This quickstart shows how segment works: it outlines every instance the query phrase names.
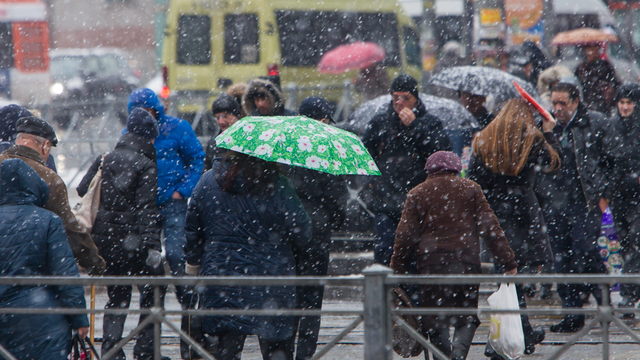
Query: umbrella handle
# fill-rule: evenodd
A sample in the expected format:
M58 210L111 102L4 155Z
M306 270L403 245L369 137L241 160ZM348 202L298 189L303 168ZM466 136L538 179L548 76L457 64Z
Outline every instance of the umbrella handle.
M95 326L95 315L93 312L90 316L90 341L92 345L94 344ZM91 287L90 309L93 310L95 309L96 295L96 288L94 284L92 284ZM90 357L93 358L93 353L90 353Z
M524 101L531 105L547 120L551 121L555 121L552 115L545 109L528 93L524 89L518 85L516 81L512 81L517 90L520 94Z

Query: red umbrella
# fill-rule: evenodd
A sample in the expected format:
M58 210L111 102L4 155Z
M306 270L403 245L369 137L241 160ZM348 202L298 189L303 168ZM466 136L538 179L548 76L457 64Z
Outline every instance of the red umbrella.
M338 74L357 69L364 69L377 62L384 60L386 54L384 49L375 43L369 42L357 42L339 46L325 53L318 64L318 71L321 73L334 74Z

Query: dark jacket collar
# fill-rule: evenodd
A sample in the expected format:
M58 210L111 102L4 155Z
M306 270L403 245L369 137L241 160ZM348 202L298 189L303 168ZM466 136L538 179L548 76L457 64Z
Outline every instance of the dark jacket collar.
M138 135L133 133L127 132L121 136L115 148L116 149L128 149L141 154L151 160L156 161L156 151L154 146L151 142L151 140Z
M41 155L35 150L27 146L21 145L14 145L5 151L8 155L15 155L33 160L45 165L45 162Z

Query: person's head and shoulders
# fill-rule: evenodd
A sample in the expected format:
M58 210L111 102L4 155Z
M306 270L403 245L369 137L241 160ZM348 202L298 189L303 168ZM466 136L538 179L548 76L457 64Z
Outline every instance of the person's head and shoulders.
M16 124L16 138L13 146L3 152L0 156L0 161L10 158L21 158L36 170L42 177L45 174L52 179L60 179L55 172L46 166L45 159L49 159L51 148L57 146L58 141L56 136L55 131L51 125L42 119L34 116L27 116L19 119ZM48 182L47 178L44 179Z
M480 95L464 91L459 91L459 96L461 104L474 116L482 128L484 128L496 117L488 111L484 105L487 99L485 95Z
M423 126L429 126L435 123L439 123L438 119L428 114L420 98L418 82L411 76L407 74L400 74L392 81L389 92L392 98L385 111L380 112L374 116L369 124L369 128L392 129L399 131L411 131L419 128Z
M159 130L158 123L154 116L147 111L140 108L134 108L128 116L127 121L126 132L120 138L114 150L117 151L123 150L142 155L155 163L156 157L156 153L154 143L159 134Z
M216 121L221 133L225 131L239 120L245 116L241 106L232 95L223 94L212 103L211 111ZM227 149L218 148L215 140L216 136L211 136L207 144L205 154L206 152L203 171L211 170L214 159L220 159L225 153Z
M245 113L249 116L294 116L296 113L285 108L285 100L282 92L276 84L266 79L257 78L250 82L247 87L246 91L243 96L242 103Z
M614 101L616 105L614 114L610 121L617 127L622 126L624 130L628 131L640 128L640 115L636 105L640 97L640 87L636 84L624 84L617 91ZM624 133L621 135L628 135L628 133Z
M555 133L574 127L602 126L606 119L604 114L593 110L589 110L581 101L579 88L574 84L566 82L560 82L551 89L551 95L552 113L557 121L557 125L554 131Z
M144 88L139 88L134 90L133 90L128 99L128 112L131 113L136 108L141 108L151 114L156 120L158 124L160 132L159 137L179 137L188 132L193 132L191 126L186 120L179 118L167 115L164 106L159 98L152 89Z
M6 205L25 206L33 205L39 209L30 209L29 212L36 213L39 217L43 214L50 214L50 216L58 217L49 211L42 209L48 200L49 196L49 188L44 180L26 162L18 158L13 159L8 159L0 163L0 207L4 213L7 209L1 207ZM17 211L14 209L7 211L12 212Z

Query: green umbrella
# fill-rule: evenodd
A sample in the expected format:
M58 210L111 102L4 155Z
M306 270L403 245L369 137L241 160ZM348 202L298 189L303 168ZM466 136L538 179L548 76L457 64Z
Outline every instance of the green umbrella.
M352 174L363 175L381 175L377 166L358 137L353 133L301 116L278 116L276 117L245 117L234 124L215 139L217 146L223 148L253 156L265 160L317 170L336 175Z

